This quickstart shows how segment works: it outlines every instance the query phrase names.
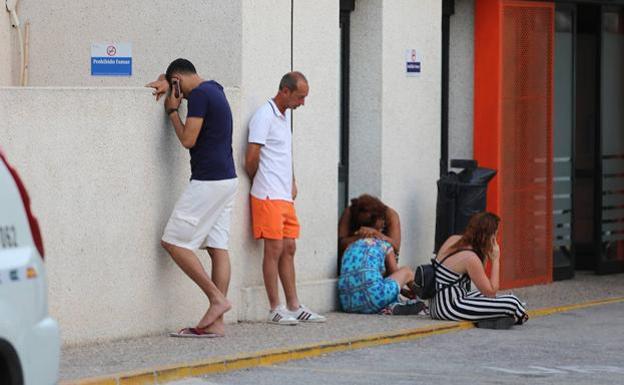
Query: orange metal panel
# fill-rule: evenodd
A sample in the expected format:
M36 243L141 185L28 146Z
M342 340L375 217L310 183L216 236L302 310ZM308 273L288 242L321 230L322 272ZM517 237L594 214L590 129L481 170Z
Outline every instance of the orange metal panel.
M498 145L499 141L500 111L499 105L502 70L500 63L501 56L500 51L500 23L500 0L476 0L475 5L475 44L474 105L474 154L479 163L483 167L498 169L500 153ZM499 179L497 175L489 184L487 199L487 209L492 212L499 213Z
M501 261L501 287L508 288L552 281L552 100L553 78L554 5L549 3L503 0L477 0L475 4L475 102L474 147L475 158L484 166L498 169L498 174L488 194L488 209L500 215L503 221L499 233L502 252Z

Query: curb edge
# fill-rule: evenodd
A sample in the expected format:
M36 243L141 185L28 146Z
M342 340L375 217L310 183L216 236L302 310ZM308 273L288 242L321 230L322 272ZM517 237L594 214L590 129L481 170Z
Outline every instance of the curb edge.
M456 322L451 321L432 326L394 331L330 341L295 346L288 348L279 348L214 358L210 360L191 363L183 363L171 366L166 366L132 372L119 373L107 376L64 381L59 382L60 385L152 385L215 373L221 373L261 366L268 366L284 362L319 356L325 354L358 349L414 340L434 335L455 332L474 328L474 324L468 321ZM616 297L591 301L578 304L558 306L533 310L528 312L531 317L539 317L584 308L620 302L624 302L624 297Z

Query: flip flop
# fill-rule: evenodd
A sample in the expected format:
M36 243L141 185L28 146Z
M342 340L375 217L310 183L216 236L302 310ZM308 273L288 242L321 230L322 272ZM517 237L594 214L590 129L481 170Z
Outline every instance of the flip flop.
M190 338L214 338L223 337L222 335L215 333L207 332L204 330L198 328L194 328L188 327L189 328L184 328L177 332L173 332L169 333L169 337Z

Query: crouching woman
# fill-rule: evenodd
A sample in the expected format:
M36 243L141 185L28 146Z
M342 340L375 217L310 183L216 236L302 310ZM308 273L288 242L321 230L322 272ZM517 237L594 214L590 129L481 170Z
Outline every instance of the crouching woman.
M430 312L433 319L448 320L465 320L474 321L498 319L508 319L510 323L521 324L528 320L528 315L522 302L515 295L496 295L499 288L500 258L500 249L496 239L500 218L492 213L480 213L474 215L470 220L463 234L450 236L442 246L433 262L435 266L436 293L430 304ZM484 266L488 259L491 264L491 278L487 277ZM470 291L470 281L474 282L478 290Z
M379 312L387 306L397 301L401 287L413 281L413 271L407 267L399 267L392 243L382 237L364 237L353 241L348 246L343 254L338 283L338 289L341 306L343 311L353 313L375 314ZM375 198L369 197L364 208L362 201L353 213L351 222L355 229L371 228L380 234L386 223L385 215L387 208L382 202Z

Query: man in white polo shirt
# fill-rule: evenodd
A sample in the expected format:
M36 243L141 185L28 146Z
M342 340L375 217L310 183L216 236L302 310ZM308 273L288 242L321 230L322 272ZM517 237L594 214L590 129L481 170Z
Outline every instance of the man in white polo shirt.
M256 111L249 124L249 134L245 168L253 182L250 194L253 234L255 239L264 239L263 276L270 306L268 322L283 325L295 325L300 322L324 322L326 318L312 311L300 303L297 295L294 262L296 243L295 239L299 237L299 225L294 206L297 190L293 171L291 126L289 109L295 109L303 104L309 89L307 80L303 74L297 71L288 73L282 77L277 95L265 103ZM286 299L286 306L280 303L278 281L278 276L282 283Z

